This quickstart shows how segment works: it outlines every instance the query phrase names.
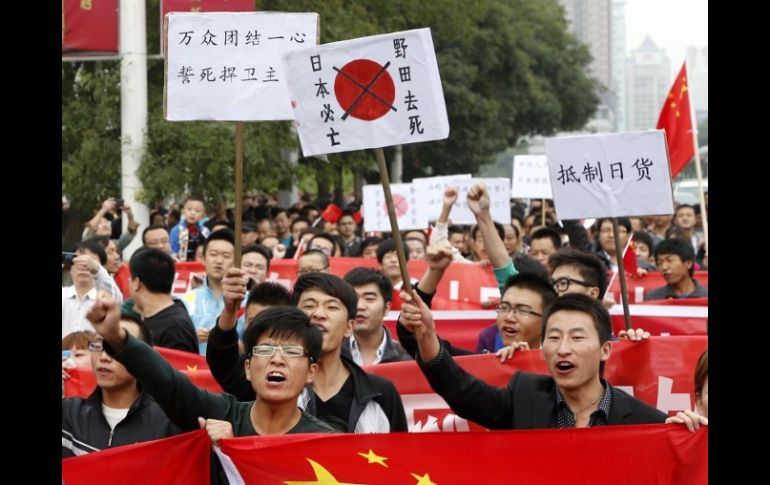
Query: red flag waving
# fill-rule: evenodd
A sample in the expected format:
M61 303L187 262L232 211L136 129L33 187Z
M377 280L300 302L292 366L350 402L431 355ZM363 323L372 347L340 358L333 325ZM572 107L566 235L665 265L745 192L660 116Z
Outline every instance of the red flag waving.
M340 207L333 203L330 203L322 213L320 216L323 219L331 223L336 223L341 216L343 211Z
M550 484L578 483L675 484L706 484L708 471L708 430L704 427L692 434L682 425L656 425L616 426L576 429L501 431L444 434L430 433L349 434L261 436L221 440L221 450L231 458L240 476L231 478L230 483L287 484L291 485L326 484L381 484L404 483L424 485L478 483L527 483ZM634 460L628 460L628 448L617 443L633 443ZM505 466L501 466L501 457L505 457Z
M677 76L660 113L656 128L665 130L669 153L671 174L673 179L694 156L693 137L693 130L686 67L684 63Z
M636 255L635 247L633 241L633 234L631 234L623 254L623 259L624 271L632 277L637 279L638 275L637 254Z

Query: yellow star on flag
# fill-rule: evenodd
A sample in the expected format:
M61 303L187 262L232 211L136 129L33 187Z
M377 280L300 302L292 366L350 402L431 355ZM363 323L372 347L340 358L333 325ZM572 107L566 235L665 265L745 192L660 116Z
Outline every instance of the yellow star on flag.
M186 366L188 371L196 371L198 370L197 365L191 365L193 366L188 365Z
M414 478L418 480L418 481L416 485L438 485L432 481L431 480L428 473L427 472L424 476L420 476L414 473L410 473Z
M365 484L360 484L344 482L340 482L327 470L320 464L308 458L306 458L311 465L316 476L316 481L285 481L284 485L363 485Z
M358 455L362 457L367 459L369 464L376 463L380 464L384 467L388 468L388 466L385 462L388 458L380 456L376 454L370 449L368 454L358 452Z

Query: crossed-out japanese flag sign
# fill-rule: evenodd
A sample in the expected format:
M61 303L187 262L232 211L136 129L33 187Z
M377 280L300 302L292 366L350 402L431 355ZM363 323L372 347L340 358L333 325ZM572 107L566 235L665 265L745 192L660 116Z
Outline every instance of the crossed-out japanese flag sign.
M430 29L425 28L331 43L309 48L298 49L283 56L282 60L301 144L304 156L332 153L443 139L449 135L449 124Z

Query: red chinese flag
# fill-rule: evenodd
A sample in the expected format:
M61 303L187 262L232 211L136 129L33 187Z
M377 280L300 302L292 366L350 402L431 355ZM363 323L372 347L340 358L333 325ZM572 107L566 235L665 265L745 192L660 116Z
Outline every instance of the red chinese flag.
M353 214L353 218L356 223L360 225L363 220L363 217L361 211L359 210Z
M628 274L635 278L638 276L637 272L638 268L637 261L637 257L633 240L633 235L629 235L629 240L623 255L623 259L624 271Z
M63 0L62 7L62 52L82 51L107 52L118 53L118 0Z
M336 204L330 203L323 212L320 217L326 221L332 223L336 223L341 216L344 211L338 206Z
M676 78L660 113L656 128L665 130L669 153L671 174L673 179L694 156L693 137L693 130L686 67L684 63Z
M570 429L501 431L457 433L319 434L248 437L220 440L221 450L231 458L243 481L230 479L230 483L287 484L406 484L435 485L479 483L529 483L562 485L567 483L682 484L708 484L708 431L706 426L691 434L683 425L659 424ZM633 459L629 460L629 448L618 443L633 443Z
M102 485L106 483L113 485L130 485L140 483L150 485L164 485L174 483L182 483L190 485L205 485L210 483L210 456L211 441L205 431L200 430L164 439L117 447L62 460L62 482L71 485Z

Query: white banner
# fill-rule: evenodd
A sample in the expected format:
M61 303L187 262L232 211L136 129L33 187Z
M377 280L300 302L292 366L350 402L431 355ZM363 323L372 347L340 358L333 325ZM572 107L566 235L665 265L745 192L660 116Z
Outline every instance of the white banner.
M411 181L417 187L417 198L419 206L427 215L429 221L434 221L438 219L443 205L443 195L446 188L454 186L453 182L457 180L469 179L473 176L470 174L458 174L460 175L437 176L433 177L415 178Z
M514 155L512 178L512 197L519 198L552 199L552 194L549 170L546 155Z
M283 60L303 154L307 156L443 139L449 135L448 120L430 29L420 29L337 42L290 52L283 56Z
M428 217L424 211L418 209L418 202L415 184L390 184L394 207L400 230L415 229L427 230L428 225ZM391 232L391 228L384 193L382 185L374 185L363 186L363 206L364 228L365 232L374 231Z
M649 131L546 139L545 145L556 211L561 219L570 219L673 214L673 200L669 165L664 132L660 129Z
M459 192L458 199L453 208L450 214L450 219L453 224L466 225L476 224L475 217L468 207L467 202L467 195L470 188L475 184L483 182L486 186L490 196L490 212L494 221L503 224L511 224L510 208L511 188L510 178L474 178L472 179L456 180L451 184L457 187Z
M281 56L289 51L316 44L319 22L318 13L243 12L233 13L172 12L167 15L167 43L165 85L165 117L170 121L210 120L254 121L294 119L286 84L287 76L281 65Z

